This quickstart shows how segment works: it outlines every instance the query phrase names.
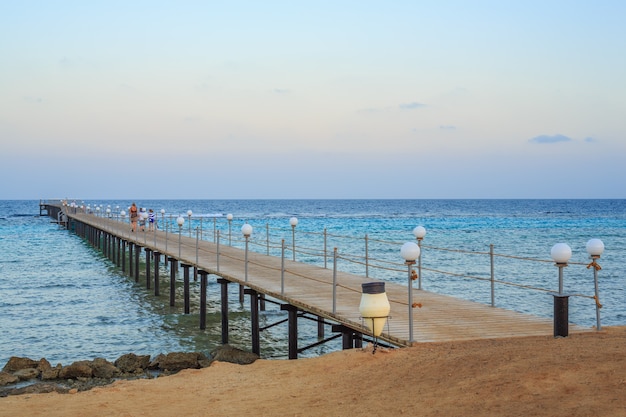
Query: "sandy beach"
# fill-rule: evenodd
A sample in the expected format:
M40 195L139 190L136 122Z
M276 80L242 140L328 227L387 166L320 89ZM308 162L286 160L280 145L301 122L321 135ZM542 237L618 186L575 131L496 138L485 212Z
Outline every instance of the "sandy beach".
M420 344L416 347L390 350L380 349L373 355L370 348L334 352L322 357L293 360L259 360L248 366L215 361L209 368L183 371L175 375L149 380L119 381L109 386L71 394L29 394L0 398L0 416L237 416L396 416L400 415L441 416L626 416L626 327L610 327L598 332L575 334L566 338L532 337Z

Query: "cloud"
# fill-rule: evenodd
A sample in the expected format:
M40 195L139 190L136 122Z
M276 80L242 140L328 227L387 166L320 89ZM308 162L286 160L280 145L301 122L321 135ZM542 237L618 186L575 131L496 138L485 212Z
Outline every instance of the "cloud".
M43 99L40 97L31 96L28 96L24 97L24 99L27 103L36 104L41 104L43 103Z
M440 124L439 129L444 130L456 130L456 126L452 125L441 125Z
M592 137L588 137L584 139L585 142L590 143L594 143L598 142L598 140Z
M421 103L415 102L405 103L400 104L396 107L397 106L379 107L375 107L365 108L357 110L357 113L363 113L367 114L370 113L397 112L399 108L401 111L408 110L412 110L417 109L422 107L426 107L426 105Z
M562 135L558 134L556 135L541 135L530 139L529 142L533 143L542 144L550 143L565 142L569 142L573 140L569 137Z
M405 110L411 110L423 107L425 107L425 104L420 103L416 102L410 102L412 103L408 103L400 104L399 107L400 109Z
M364 114L373 113L378 113L382 111L380 108L363 108L365 109L361 109L357 110L357 113L366 113Z

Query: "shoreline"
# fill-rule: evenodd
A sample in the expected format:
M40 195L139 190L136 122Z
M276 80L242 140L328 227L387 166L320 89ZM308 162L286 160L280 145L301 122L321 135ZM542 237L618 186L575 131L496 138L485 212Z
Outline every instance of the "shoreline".
M207 368L184 370L174 375L150 380L118 381L111 385L73 394L48 394L24 395L0 398L0 416L18 415L51 416L165 416L169 415L256 416L331 416L364 414L389 416L404 415L524 416L533 415L580 417L593 415L614 416L626 414L626 400L623 396L626 381L626 326L614 326L595 332L578 333L564 338L544 336L429 343L422 343L415 347L389 350L379 348L374 355L370 349L355 349L333 352L319 357L294 360L260 360L244 366L217 361Z

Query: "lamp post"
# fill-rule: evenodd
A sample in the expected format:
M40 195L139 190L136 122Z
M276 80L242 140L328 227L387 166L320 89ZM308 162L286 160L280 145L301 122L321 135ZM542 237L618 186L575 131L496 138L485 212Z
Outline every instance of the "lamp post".
M192 210L188 210L187 213L187 214L189 221L189 237L191 237L191 222Z
M160 212L162 216L162 220L163 226L166 226L165 223L164 219L165 209L161 209Z
M231 230L232 232L232 224L233 216L230 212L226 217L227 217L229 233L228 232L229 240L229 246L232 246L232 235Z
M558 274L559 282L559 289L557 294L553 294L554 298L554 337L560 336L563 337L568 337L568 300L569 296L563 293L563 268L567 266L567 263L571 257L572 253L571 249L566 243L556 243L551 250L551 256L559 270Z
M586 249L588 253L591 256L592 262L586 267L589 268L593 267L594 275L595 298L596 306L596 310L597 330L601 331L600 309L602 306L599 301L598 271L602 268L600 266L597 262L604 250L604 243L599 239L590 239L586 245Z
M400 253L404 260L408 270L408 301L409 323L409 341L412 345L413 341L413 295L412 291L413 287L412 280L413 280L412 273L412 267L415 263L416 259L418 259L420 255L420 248L415 242L405 242L401 248Z
M179 260L181 256L181 243L182 227L185 221L181 214L176 220L179 228Z
M422 275L421 252L421 243L426 234L426 229L422 226L418 226L413 229L413 234L417 240L417 243L420 249L420 253L418 257L418 289L422 291Z
M123 210L121 210L120 215L122 223L124 223L125 219L126 212ZM123 225L122 226L123 228Z
M247 283L248 279L248 255L249 239L251 234L253 230L253 227L247 223L242 226L241 230L244 236L245 240L245 280Z
M294 262L296 259L295 238L295 229L298 223L298 219L295 217L291 217L289 221L290 224L292 228L292 258Z

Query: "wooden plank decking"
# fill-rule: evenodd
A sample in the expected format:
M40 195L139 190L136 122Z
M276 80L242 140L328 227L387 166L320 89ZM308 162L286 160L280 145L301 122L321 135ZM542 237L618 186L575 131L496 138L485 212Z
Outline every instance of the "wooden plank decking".
M166 235L165 231L130 233L129 224L88 214L69 214L70 217L147 248L152 249L208 272L314 314L366 333L358 309L361 297L361 284L377 280L337 271L336 310L333 314L333 270L285 259L284 292L281 292L281 258L248 251L248 280L245 279L245 251L225 244L220 244L219 270L217 264L217 244L200 240L196 251L196 239L185 236L184 231L180 238L181 245L179 257L179 235L169 233L166 248ZM546 319L421 290L414 289L412 299L422 307L413 309L413 334L415 343L490 338L515 337L553 334L553 320ZM409 315L407 286L386 282L386 293L391 305L390 318L380 339L399 346L409 346ZM590 330L570 325L570 332Z

